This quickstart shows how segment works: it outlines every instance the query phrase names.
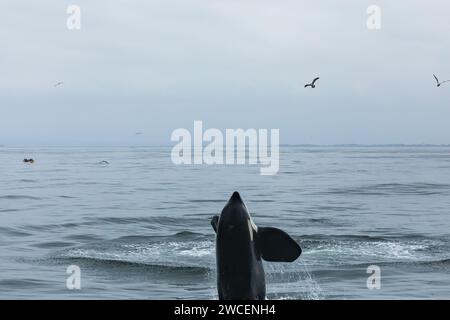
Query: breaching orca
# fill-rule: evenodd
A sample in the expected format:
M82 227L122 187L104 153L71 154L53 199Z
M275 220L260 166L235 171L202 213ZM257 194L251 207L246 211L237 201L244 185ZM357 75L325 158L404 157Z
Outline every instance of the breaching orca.
M238 192L234 192L219 216L214 216L211 221L212 226L216 234L217 283L219 299L224 300L264 300L266 293L265 278L262 260L284 262L291 262L297 259L301 253L301 248L289 235L280 229L269 227L257 227L253 222Z

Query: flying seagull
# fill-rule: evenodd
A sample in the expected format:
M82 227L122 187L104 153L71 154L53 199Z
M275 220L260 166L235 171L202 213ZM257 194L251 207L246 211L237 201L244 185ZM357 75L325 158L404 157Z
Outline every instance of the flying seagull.
M443 84L447 82L450 82L450 80L442 81L444 82L439 82L439 81L436 75L433 74L434 78L435 78L437 83L437 87L439 87Z
M54 86L55 87L59 86L63 84L65 84L61 81L57 82Z
M307 88L308 87L315 88L315 82L321 78L317 77L311 82L313 83L307 84L303 87Z

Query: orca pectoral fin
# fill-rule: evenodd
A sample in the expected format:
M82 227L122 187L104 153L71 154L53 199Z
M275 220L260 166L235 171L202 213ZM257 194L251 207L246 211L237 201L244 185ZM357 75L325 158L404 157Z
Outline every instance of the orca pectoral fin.
M217 233L217 227L219 218L218 216L214 216L211 220L211 224L215 232Z
M280 262L292 262L297 259L300 255L302 251L300 247L295 240L290 237L287 233L279 229L271 227L265 227L267 228L258 227L258 243L263 259L267 261Z

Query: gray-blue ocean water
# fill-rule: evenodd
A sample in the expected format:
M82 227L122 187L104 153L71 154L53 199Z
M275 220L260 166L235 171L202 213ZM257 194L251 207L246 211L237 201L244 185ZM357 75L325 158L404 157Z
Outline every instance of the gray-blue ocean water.
M22 149L0 148L0 298L63 299L77 298L216 299L215 237L209 219L219 213L233 191L239 190L257 225L278 227L290 233L303 247L303 255L294 263L265 263L268 299L359 299L450 298L450 147L281 147L279 175L261 177L258 166L176 166L170 161L170 147L146 148L48 148ZM66 289L66 270L69 265L78 265L81 269L81 290ZM367 289L368 265L378 265L381 269L381 290ZM31 165L22 163L24 157L32 157L37 161ZM98 164L106 159L110 165Z

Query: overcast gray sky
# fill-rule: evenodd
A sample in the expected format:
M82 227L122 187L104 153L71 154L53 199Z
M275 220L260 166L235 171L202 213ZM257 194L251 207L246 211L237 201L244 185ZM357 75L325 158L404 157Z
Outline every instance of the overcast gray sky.
M450 84L436 88L432 74L436 72L443 80L450 79L450 2L446 0L371 1L227 0L90 1L86 0L56 1L1 0L0 21L0 145L171 145L170 134L176 128L192 129L194 120L203 120L205 128L279 128L281 143L308 144L450 143ZM382 8L382 30L372 32L366 28L366 9L373 3ZM74 3L81 7L81 31L69 31L66 27L66 7ZM303 85L317 75L321 77L315 90L304 89ZM64 81L64 85L54 88L56 81Z

